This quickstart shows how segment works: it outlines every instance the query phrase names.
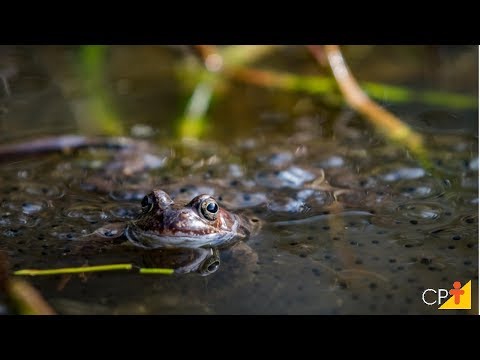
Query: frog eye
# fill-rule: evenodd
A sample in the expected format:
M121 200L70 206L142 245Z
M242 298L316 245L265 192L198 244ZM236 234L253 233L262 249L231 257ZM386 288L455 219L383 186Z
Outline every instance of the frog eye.
M203 216L208 220L212 221L216 220L218 211L219 209L218 205L215 200L211 199L213 198L208 198L201 203L200 207L200 211Z
M144 213L149 212L152 208L154 203L152 197L149 195L145 195L141 202L142 209Z

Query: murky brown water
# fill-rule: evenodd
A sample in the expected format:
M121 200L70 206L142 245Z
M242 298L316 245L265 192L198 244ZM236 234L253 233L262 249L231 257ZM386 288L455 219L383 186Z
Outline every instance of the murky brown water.
M388 106L425 135L435 171L427 172L403 150L386 143L360 117L347 108L329 108L316 97L267 90L236 84L212 110L212 131L207 142L172 143L170 122L182 109L180 90L172 75L173 60L180 56L171 49L141 48L135 59L127 47L113 48L108 81L126 124L144 123L160 130L148 139L163 166L129 178L116 173L105 191L95 191L91 185L118 150L86 150L69 154L54 154L4 161L0 166L0 247L8 252L13 269L127 262L141 263L144 259L131 252L109 251L87 256L72 256L71 249L84 236L104 224L134 218L143 196L152 186L164 189L175 198L189 199L199 193L209 193L233 211L251 210L265 222L261 232L246 243L258 254L258 262L224 253L219 271L205 278L195 274L168 276L122 273L91 274L86 278L74 276L66 283L59 277L38 277L29 279L61 314L435 314L443 312L422 303L422 292L428 288L450 288L455 280L473 282L473 310L444 311L443 313L478 313L478 184L478 112L437 108L417 104ZM63 49L3 48L0 59L18 72L9 77L9 96L0 97L2 142L35 134L72 132L81 127L81 95L74 95L75 78L64 63L73 54ZM464 75L465 69L477 69L477 53L464 48L461 56L454 56L456 50L430 59L418 48L403 48L408 67L390 65L382 76L387 81L420 86L476 94L478 74ZM356 58L352 47L352 66L359 76L380 82L383 71L373 75L361 57ZM393 48L385 48L384 59L378 54L374 61L387 63ZM143 71L127 66L141 58ZM428 63L437 63L437 71L421 69ZM63 65L54 70L53 59ZM162 59L161 66L151 59Z

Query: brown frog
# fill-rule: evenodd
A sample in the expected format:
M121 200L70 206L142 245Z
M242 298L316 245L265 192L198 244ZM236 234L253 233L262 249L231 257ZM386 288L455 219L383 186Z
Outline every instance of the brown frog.
M169 263L174 264L176 273L198 272L203 275L208 275L216 271L220 264L219 249L229 248L232 253L242 253L254 258L255 262L257 257L244 241L259 230L260 222L258 218L232 213L219 206L215 199L206 194L198 195L186 204L176 204L167 193L161 190L153 190L142 199L142 211L138 218L125 224L116 223L105 226L97 230L94 235L98 235L104 238L113 239L115 244L122 243L132 244L143 249L145 254L149 257L151 263L164 263L166 257L171 257Z

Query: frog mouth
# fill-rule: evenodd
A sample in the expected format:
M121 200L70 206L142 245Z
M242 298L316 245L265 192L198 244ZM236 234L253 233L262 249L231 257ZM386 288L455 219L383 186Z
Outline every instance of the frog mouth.
M215 247L221 244L223 245L232 242L238 235L234 232L214 233L202 235L183 233L177 232L179 233L160 235L146 232L138 230L133 223L127 226L125 230L125 235L130 242L137 246L150 249L163 247L165 248L184 247L188 248L211 247Z

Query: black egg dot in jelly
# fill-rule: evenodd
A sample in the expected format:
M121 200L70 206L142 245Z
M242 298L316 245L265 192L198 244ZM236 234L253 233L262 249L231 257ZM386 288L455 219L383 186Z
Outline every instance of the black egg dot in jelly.
M468 243L467 246L469 248L473 248L474 246L474 244L472 243Z
M466 219L465 222L470 223L474 223L474 219L470 217Z
M322 229L324 230L328 230L331 228L328 226L323 226Z
M373 244L377 244L380 242L377 240L372 240L371 243Z
M356 261L355 259L355 264L359 265L363 264L363 261L361 259L357 259Z
M311 270L314 275L316 276L320 276L321 273L319 269L317 268L312 268Z
M300 253L299 256L303 258L306 258L307 256L307 254L305 253Z
M216 213L218 210L218 205L215 203L212 202L207 205L207 210L212 213Z
M219 197L218 195L218 200L221 201L223 200L223 198L221 194Z
M467 265L468 266L472 264L472 262L468 260L466 261L464 261L464 265Z
M375 289L379 286L377 284L372 282L372 283L369 284L369 288L373 290L374 289Z
M432 266L430 266L427 268L431 271L436 271L436 268Z
M410 223L414 225L418 224L418 221L416 220L410 220Z
M454 240L459 240L462 238L460 237L462 236L456 235L451 238Z
M238 180L232 180L230 183L231 186L237 186L239 184Z
M427 258L422 258L420 261L421 264L428 265L432 263L432 260Z
M391 263L395 263L396 261L396 259L389 259L390 264Z
M289 245L294 246L298 245L299 243L295 241L293 241L289 243Z
M69 233L70 234L68 234L65 236L69 239L72 239L73 237L73 235Z
M313 236L309 236L308 235L307 240L312 240L315 238Z
M405 244L404 247L409 248L411 248L415 246L411 244L410 244Z
M42 250L41 255L46 256L49 254L45 251L43 251Z
M336 236L331 239L335 240L340 240L340 238Z
M451 250L455 249L455 246L453 245L449 245L448 248L449 249Z

